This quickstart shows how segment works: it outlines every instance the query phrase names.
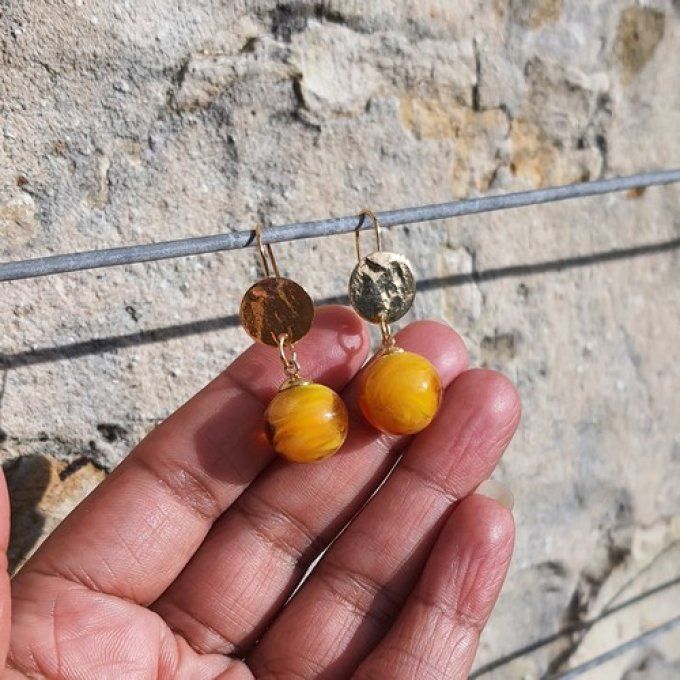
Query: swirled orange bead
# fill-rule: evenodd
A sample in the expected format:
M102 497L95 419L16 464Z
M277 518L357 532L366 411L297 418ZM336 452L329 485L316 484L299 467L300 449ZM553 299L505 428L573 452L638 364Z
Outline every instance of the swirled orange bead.
M286 388L279 392L270 403L265 413L267 435L272 446L279 455L292 462L312 462L321 460L336 453L345 441L348 429L348 416L346 406L340 397L331 389L323 385L312 383L307 383Z
M359 397L359 406L366 419L376 428L386 433L405 435L414 434L427 427L437 413L442 397L442 387L440 378L434 366L425 358L415 353L404 351L392 351L376 358L365 369L360 380Z

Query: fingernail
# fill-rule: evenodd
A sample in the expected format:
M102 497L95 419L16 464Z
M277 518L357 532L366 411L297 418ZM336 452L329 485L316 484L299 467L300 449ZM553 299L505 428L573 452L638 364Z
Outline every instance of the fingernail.
M435 323L451 328L451 324L447 321L445 319L438 317L440 318L429 317L431 318L425 318L421 320L423 321Z
M474 493L480 495L488 497L496 501L509 510L512 511L514 504L514 496L508 487L504 484L495 480L489 479L483 482L475 489Z

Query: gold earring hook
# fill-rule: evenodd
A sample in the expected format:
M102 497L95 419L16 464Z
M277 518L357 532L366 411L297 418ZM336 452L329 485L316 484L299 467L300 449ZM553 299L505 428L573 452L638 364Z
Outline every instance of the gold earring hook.
M284 371L289 379L294 380L300 380L300 367L294 347L294 343L291 343L287 333L283 333L278 336L277 341L280 358L284 367Z
M382 250L381 237L381 227L375 214L371 209L365 209L360 212L361 219L355 231L355 240L357 259L360 263L361 259L360 244L360 228L363 223L364 218L368 217L372 221L375 232L378 252Z
M280 274L278 268L272 249L271 244L266 244L266 254L262 241L262 234L261 236L262 229L260 224L257 224L255 229L256 233L256 239L261 263L266 277L271 277L270 268L268 262L268 258L271 263L274 274L277 278L280 278Z

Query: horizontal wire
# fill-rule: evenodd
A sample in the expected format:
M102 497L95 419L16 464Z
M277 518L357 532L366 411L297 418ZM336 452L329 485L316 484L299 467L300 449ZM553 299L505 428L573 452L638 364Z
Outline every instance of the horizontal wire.
M122 265L245 248L255 244L255 230L246 230L208 236L50 256L0 264L0 281L8 281L110 266ZM413 207L375 213L384 227L435 220L598 195L626 190L680 182L680 169L671 169L576 184ZM361 218L358 214L344 217L288 224L268 227L263 233L263 243L273 243L354 232L357 228L372 228L368 221L360 226Z
M680 585L680 575L672 579L658 584L649 589L616 604L611 604L593 618L582 620L567 626L555 633L543 637L483 665L470 674L470 680L475 680L517 659L532 653L567 636L571 636L580 633L585 634L591 630L594 626L602 621L668 589Z
M219 331L239 326L240 322L238 313L205 318L158 327L142 329L132 333L91 338L86 340L58 345L35 347L11 354L0 353L0 370L73 359L158 343ZM490 283L510 278L563 272L573 269L680 251L680 237L670 240L641 244L628 248L614 249L556 259L484 269L425 278L418 281L418 290L424 292L476 284ZM318 306L329 304L350 304L345 293L328 296L314 300Z
M680 626L680 616L678 616L629 640L595 657L587 662L583 663L557 675L551 676L551 680L572 680L624 653L640 646L646 643L662 634L666 633Z

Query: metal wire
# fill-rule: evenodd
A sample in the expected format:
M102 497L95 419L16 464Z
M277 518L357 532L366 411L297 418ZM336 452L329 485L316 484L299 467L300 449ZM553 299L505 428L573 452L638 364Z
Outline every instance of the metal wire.
M0 281L23 279L88 269L136 263L244 248L254 245L256 238L254 229L194 238L65 254L0 264ZM387 227L540 204L671 183L680 182L680 169L670 169L570 185L407 208L376 213L382 226ZM272 243L354 232L361 216L351 216L267 227L265 243ZM368 223L361 228L372 228L372 224Z
M611 604L596 616L586 620L580 620L554 633L533 641L480 667L470 674L470 680L475 680L495 671L517 659L530 654L565 637L580 633L585 634L600 622L637 604L669 589L680 585L680 575L661 583L616 604ZM553 680L555 674L547 676Z
M670 620L663 624L651 629L632 639L627 641L584 663L557 675L551 676L551 680L572 680L624 653L638 647L656 637L662 634L670 631L680 626L680 615Z

